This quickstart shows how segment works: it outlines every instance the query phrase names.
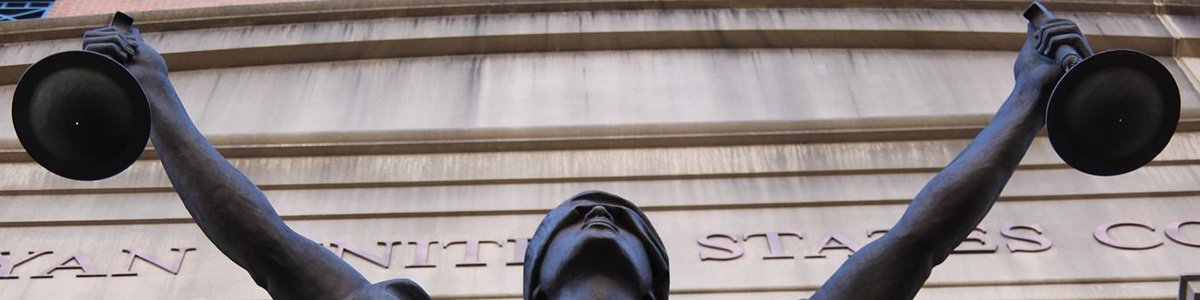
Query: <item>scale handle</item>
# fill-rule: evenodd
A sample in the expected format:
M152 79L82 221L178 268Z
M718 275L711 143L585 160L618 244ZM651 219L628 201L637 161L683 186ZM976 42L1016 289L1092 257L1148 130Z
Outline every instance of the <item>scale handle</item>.
M1039 39L1038 49L1041 54L1054 58L1064 70L1069 70L1079 63L1084 58L1091 55L1091 50L1086 41L1081 41L1076 45L1072 45L1068 43L1064 43L1057 45L1050 45L1044 44L1052 42L1047 39ZM1039 2L1034 1L1026 10L1022 15L1035 27L1042 27L1050 19L1055 16ZM1084 53L1080 53L1081 51L1075 47L1081 48Z
M132 32L132 26L134 19L130 16L122 12L117 11L114 15L109 25L119 28L124 31L128 32Z

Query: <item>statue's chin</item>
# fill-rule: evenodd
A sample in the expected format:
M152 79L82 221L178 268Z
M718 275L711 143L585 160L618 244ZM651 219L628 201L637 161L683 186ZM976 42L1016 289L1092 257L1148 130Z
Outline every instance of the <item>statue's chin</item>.
M630 245L622 245L616 237L617 233L607 230L585 230L586 234L580 243L577 243L558 265L544 264L541 285L552 295L609 295L603 299L626 299L607 294L619 291L626 292L638 291L642 285L638 279L650 274L639 274L635 261L631 257L630 249L625 249ZM609 292L596 294L600 289ZM591 297L584 297L578 299L591 299ZM578 297L567 297L573 299Z
M567 267L572 267L591 270L592 272L601 271L634 271L633 264L630 251L634 249L627 249L618 239L619 233L600 228L585 230L587 234L574 250L568 259Z
M556 253L552 255L563 255L553 262L548 261L542 266L544 274L550 280L568 280L572 278L598 274L631 278L637 278L638 272L630 253L639 249L629 249L632 245L624 245L620 241L619 233L603 228L595 228L577 232L580 236L573 237L579 240L565 253Z

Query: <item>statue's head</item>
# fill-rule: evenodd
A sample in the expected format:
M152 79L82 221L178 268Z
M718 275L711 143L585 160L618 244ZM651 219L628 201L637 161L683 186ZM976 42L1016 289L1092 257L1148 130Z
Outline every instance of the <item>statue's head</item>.
M669 281L668 260L665 248L647 217L636 205L620 197L600 191L590 191L576 195L549 212L538 227L527 248L524 269L524 300L584 297L580 294L568 295L571 291L590 290L608 293L618 289L633 295L635 300L667 300Z

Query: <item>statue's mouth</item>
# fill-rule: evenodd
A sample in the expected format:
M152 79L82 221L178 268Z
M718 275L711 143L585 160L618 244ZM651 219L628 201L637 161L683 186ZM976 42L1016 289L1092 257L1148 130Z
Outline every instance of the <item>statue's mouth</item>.
M603 206L595 206L587 214L583 223L583 228L589 228L593 226L600 226L615 231L619 231L612 217Z

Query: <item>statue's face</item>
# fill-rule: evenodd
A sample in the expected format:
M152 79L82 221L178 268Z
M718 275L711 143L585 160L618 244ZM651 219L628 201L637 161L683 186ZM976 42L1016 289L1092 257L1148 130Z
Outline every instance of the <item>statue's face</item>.
M628 299L632 300L651 299L651 269L648 255L642 241L634 233L633 213L624 207L600 205L583 205L574 208L574 213L565 221L568 225L555 232L542 259L540 274L539 298L552 299Z

